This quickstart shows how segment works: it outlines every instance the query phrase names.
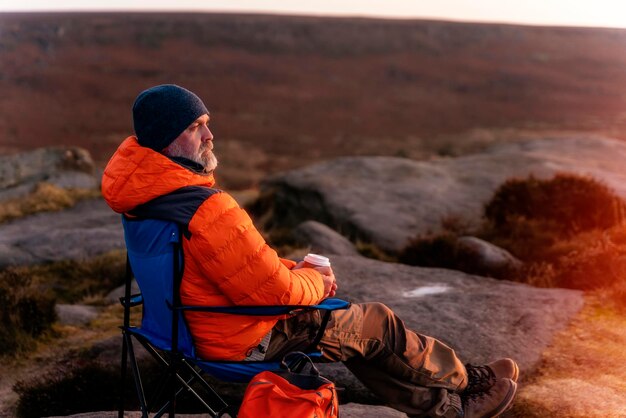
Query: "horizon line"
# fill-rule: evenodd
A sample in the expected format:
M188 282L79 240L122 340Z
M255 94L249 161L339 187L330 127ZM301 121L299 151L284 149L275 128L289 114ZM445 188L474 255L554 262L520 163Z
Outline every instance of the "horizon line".
M23 15L48 14L151 14L194 14L198 13L207 14L258 16L293 17L303 18L334 19L375 20L400 21L426 21L464 24L520 26L551 28L580 29L626 30L626 26L604 26L593 24L520 22L509 21L461 19L445 17L376 15L366 14L348 14L332 13L316 14L304 12L300 13L292 11L251 11L203 9L172 9L168 8L158 9L95 9L44 9L22 10L0 10L0 15L17 14Z

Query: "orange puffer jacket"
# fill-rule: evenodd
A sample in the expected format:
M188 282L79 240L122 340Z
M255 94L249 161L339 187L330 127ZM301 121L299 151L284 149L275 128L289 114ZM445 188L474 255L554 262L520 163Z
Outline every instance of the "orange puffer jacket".
M148 148L140 146L135 137L129 137L122 143L105 168L102 183L102 193L109 206L116 212L135 216L171 220L181 223L185 228L183 243L185 267L180 291L183 304L201 306L316 304L323 298L323 277L315 270L306 268L291 270L295 263L282 259L267 245L247 214L228 194L213 188L213 175L203 175ZM205 359L242 360L251 349L256 347L277 321L277 317L264 317L215 314L203 312L185 312L197 351Z

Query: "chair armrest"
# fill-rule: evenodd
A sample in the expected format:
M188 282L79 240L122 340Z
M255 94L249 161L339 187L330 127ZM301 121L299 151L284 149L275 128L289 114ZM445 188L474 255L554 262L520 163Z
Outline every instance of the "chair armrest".
M128 307L132 307L137 306L143 304L143 296L140 294L134 294L132 295L131 295L129 300L127 301L126 297L123 296L119 298L119 300L122 306L126 307L128 304Z
M223 306L219 307L211 306L182 306L177 309L187 311L194 311L218 313L239 315L262 316L272 316L289 314L293 314L299 311L319 309L330 311L340 309L347 309L351 303L337 298L328 298L316 305L273 305L239 306Z
M325 310L329 310L331 311L341 309L346 309L351 306L351 302L346 301L339 298L326 298L319 304L315 305L311 305L312 308Z

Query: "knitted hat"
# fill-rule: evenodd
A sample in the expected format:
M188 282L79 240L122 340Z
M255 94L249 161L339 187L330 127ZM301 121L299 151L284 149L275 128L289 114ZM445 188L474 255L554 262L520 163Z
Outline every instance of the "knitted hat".
M138 141L141 145L160 152L169 145L193 122L199 117L209 113L200 98L190 91L179 86L171 84L154 86L142 92L137 97L133 106L133 116L134 128Z

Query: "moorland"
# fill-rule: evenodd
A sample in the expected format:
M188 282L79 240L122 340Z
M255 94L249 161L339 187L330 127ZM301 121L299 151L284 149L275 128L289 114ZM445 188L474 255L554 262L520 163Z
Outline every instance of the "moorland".
M626 56L622 51L626 40L625 30L456 23L435 21L297 17L260 15L116 13L102 14L76 13L20 14L0 13L0 152L6 153L59 144L84 146L102 166L125 136L132 134L131 105L138 92L154 84L177 83L199 93L212 113L216 145L222 159L219 181L227 188L245 188L257 183L264 175L341 155L390 155L419 159L472 152L494 141L549 132L591 132L625 138Z

